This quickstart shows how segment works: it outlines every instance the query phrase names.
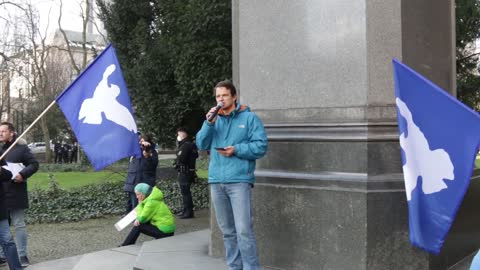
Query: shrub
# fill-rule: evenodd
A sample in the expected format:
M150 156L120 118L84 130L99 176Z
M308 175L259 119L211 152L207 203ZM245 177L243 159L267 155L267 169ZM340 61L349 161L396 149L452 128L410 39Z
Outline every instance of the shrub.
M39 167L39 172L78 172L93 171L93 167L89 163L79 162L77 163L60 163L62 164L54 163L42 163ZM126 171L128 166L128 158L116 162L106 167L104 170L119 171Z
M29 192L30 207L27 211L26 222L30 224L35 223L70 222L92 218L96 218L108 215L120 215L125 213L126 202L127 198L126 194L123 190L123 182L110 182L88 185L80 188L76 188L69 190L63 190L56 185L53 177L52 184L48 190L34 190ZM173 212L179 212L182 208L182 199L177 182L173 180L163 180L156 184L164 193L165 201ZM202 179L192 186L193 201L196 209L209 208L208 186L205 180Z
M78 171L83 172L92 170L91 166L80 163L66 163L62 164L50 163L42 163L39 167L39 171L42 172L67 172Z

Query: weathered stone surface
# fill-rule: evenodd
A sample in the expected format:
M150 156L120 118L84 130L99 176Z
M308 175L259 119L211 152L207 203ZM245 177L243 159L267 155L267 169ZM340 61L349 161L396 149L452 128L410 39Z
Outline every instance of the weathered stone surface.
M417 1L375 0L308 1L265 0L261 1L233 1L233 76L239 90L241 102L250 106L264 121L270 142L268 155L257 163L257 183L254 188L255 224L262 265L286 269L445 269L471 253L479 238L465 223L464 209L476 209L467 198L439 257L433 256L410 246L408 235L408 213L404 190L397 131L391 59L396 57L416 69L451 93L455 93L454 8L452 1L421 0ZM213 231L211 253L220 256L223 252L221 237L212 218Z

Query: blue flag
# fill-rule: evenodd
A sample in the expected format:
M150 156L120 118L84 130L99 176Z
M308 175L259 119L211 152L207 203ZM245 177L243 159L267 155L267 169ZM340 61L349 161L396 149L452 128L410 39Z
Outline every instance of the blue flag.
M412 244L434 254L438 254L469 186L473 170L475 159L480 143L480 115L451 96L446 92L394 58L393 63L394 69L396 104L406 193L409 210L409 222L410 240Z
M130 100L127 89L114 48L110 44L59 96L56 100L69 122L79 142L95 169L99 170L120 159L129 156L141 157L141 152L138 142L137 127L134 119Z

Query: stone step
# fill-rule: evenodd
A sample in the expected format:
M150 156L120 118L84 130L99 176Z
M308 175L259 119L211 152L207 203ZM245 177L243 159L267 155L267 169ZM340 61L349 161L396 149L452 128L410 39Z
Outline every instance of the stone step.
M173 270L223 270L227 268L225 262L221 259L215 258L208 256L208 246L210 242L210 229L178 235L148 242L144 242L138 255L133 270L160 270L164 269Z
M78 255L80 256L76 256L59 259L55 260L47 261L31 265L27 268L30 270L62 270L73 269L77 263L81 260L84 255Z
M121 270L126 269L131 270L136 260L136 257L141 249L141 245L132 245L124 247L105 250L82 255L70 257L34 264L28 267L29 270L101 270Z
M27 268L31 270L130 270L134 269L139 270L160 270L164 269L173 270L223 270L227 268L223 260L208 256L208 247L210 240L210 230L203 230L196 232L181 234L166 238L144 242L140 245L134 245L95 252L77 256L44 262L32 265Z
M138 245L132 245L124 247L112 249L86 254L83 257L75 266L72 270L131 270L135 264L136 258L142 246Z

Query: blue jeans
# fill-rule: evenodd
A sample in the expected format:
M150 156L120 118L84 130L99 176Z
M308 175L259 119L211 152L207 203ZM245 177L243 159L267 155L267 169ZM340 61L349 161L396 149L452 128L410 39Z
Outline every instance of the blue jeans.
M10 233L10 229L8 219L0 220L0 245L2 249L10 269L13 270L19 270L23 269L20 263L15 242L14 242Z
M27 256L27 234L25 220L24 209L12 209L14 210L10 210L10 214L11 222L15 229L15 239L17 246L18 254L20 257Z
M251 198L251 185L248 183L231 183L229 184L210 184L212 201L215 211L218 225L223 234L224 244L226 252L226 260L230 270L260 270L257 252L255 235L253 228Z
M20 257L27 256L27 236L25 220L24 209L13 209L8 211L11 219L11 224L14 226L15 230L15 238L17 245L18 254ZM5 254L2 252L0 252L0 257L5 257Z

